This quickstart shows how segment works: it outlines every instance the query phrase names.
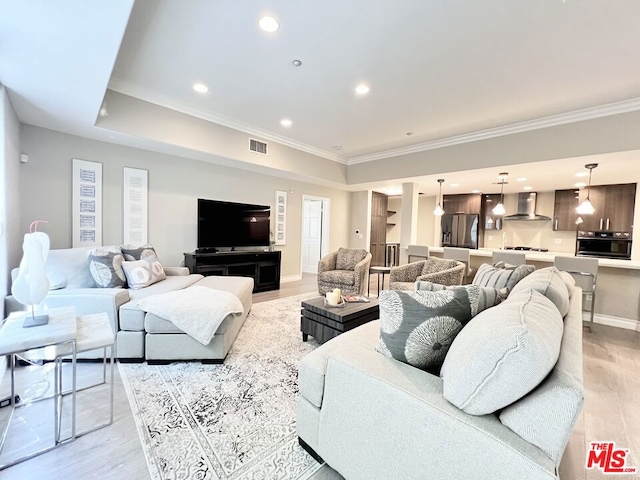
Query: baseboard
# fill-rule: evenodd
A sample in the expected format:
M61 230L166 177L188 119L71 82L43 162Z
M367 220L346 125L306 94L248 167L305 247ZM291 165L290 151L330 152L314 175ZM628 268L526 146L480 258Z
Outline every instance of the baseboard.
M612 316L601 314L594 314L594 323L596 323L634 331L640 332L640 321L636 320L619 317ZM590 312L583 312L583 321L590 321Z
M285 276L281 277L280 282L283 283L287 283L291 282L298 281L302 280L302 275L300 274L296 274L298 275L293 275Z

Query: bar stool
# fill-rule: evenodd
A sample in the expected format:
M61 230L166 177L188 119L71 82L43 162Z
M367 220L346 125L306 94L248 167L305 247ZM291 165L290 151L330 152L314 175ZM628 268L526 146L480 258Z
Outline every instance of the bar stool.
M412 245L408 245L408 263L425 260L429 257L429 246Z
M524 253L509 252L501 251L494 251L492 254L492 264L496 265L495 264L501 261L511 265L522 265L526 264L526 257Z
M450 247L444 247L443 252L443 258L448 259L460 261L466 265L465 277L464 278L465 284L471 276L472 270L470 264L470 253L469 249L464 248Z
M597 258L576 257L562 256L555 256L554 261L555 267L572 275L576 281L576 285L583 289L583 305L586 303L585 300L590 300L590 324L594 322L596 286L599 262ZM590 325L586 326L591 330Z

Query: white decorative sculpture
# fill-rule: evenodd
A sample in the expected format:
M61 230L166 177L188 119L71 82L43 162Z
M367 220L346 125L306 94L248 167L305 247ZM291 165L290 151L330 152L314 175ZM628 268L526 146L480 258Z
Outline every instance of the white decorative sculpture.
M37 224L44 221L34 221L30 226L30 233L24 235L23 248L24 254L19 267L19 273L12 285L11 291L16 300L24 305L31 305L31 317L26 318L24 325L26 327L48 324L48 315L34 316L34 306L40 303L46 296L49 290L49 282L45 270L45 265L50 245L49 237L46 233L37 231Z

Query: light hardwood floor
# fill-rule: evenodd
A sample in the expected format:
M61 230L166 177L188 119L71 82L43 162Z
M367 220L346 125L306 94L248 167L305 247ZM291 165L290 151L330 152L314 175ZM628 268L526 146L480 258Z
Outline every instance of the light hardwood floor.
M585 470L585 457L589 441L614 439L620 447L630 448L630 465L640 466L640 333L595 324L590 332L584 329L584 377L586 392L586 402L581 418L571 438L560 469L561 480L608 478L596 472ZM72 480L77 479L110 479L143 480L150 479L134 421L121 380L116 369L115 394L115 420L112 426L84 436L72 443L0 472L1 479L39 480L43 478ZM258 293L253 296L254 303L316 291L316 277L309 275L296 282L284 283L279 291ZM340 475L325 466L313 476L314 480L341 479ZM377 288L376 277L372 277L371 291L374 296ZM616 479L639 478L631 476L616 476Z

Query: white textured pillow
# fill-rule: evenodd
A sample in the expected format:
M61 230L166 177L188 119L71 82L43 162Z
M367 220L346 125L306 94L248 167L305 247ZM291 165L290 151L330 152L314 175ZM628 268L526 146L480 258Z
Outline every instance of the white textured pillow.
M134 289L141 289L166 278L165 271L155 255L152 255L136 261L125 261L121 263L126 276L129 288Z
M558 359L563 332L563 320L558 310L552 302L537 291L529 289L509 296L503 303L480 313L470 321L454 340L448 352L441 370L444 398L468 414L479 415L490 414L520 399L538 385L550 372Z
M558 309L563 317L568 313L570 306L569 293L565 282L560 274L560 271L555 267L547 267L536 271L527 276L514 286L510 294L516 294L529 288L532 288L551 300Z

